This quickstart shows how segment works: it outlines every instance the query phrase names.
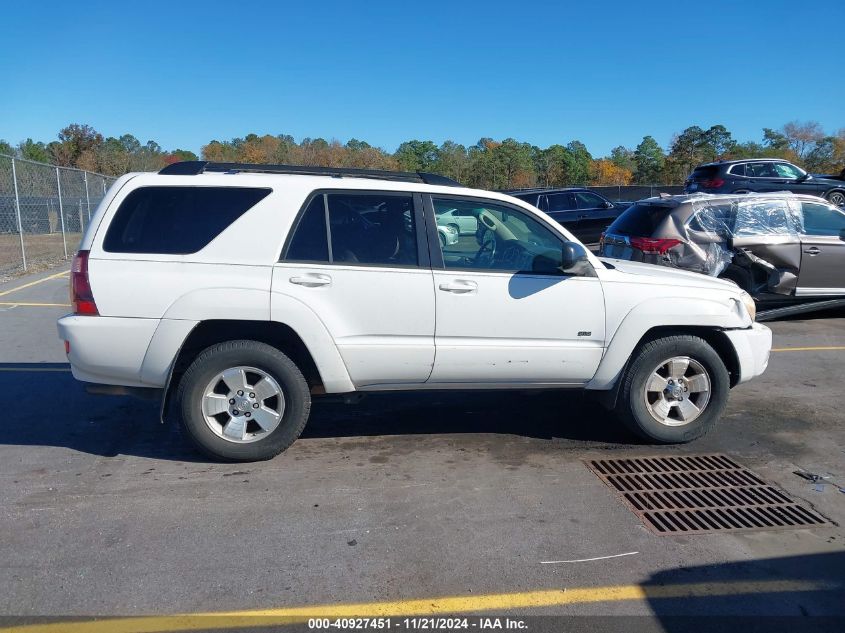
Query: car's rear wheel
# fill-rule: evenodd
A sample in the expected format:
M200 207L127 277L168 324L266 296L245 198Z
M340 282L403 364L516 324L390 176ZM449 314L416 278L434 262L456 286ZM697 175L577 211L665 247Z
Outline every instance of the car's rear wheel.
M836 206L841 208L845 208L845 192L839 191L834 191L829 193L827 197L828 201Z
M746 189L740 189L733 192L735 194L747 194L751 193L751 191Z
M258 461L272 458L290 446L299 436L307 421L310 409L310 392L306 381L298 367L284 353L269 345L251 340L239 340L217 344L205 350L192 363L181 380L178 395L184 429L199 449L213 458L229 461Z
M738 266L731 264L726 267L719 277L733 282L741 289L747 292L751 293L752 278L749 271Z
M716 351L703 339L688 335L676 335L649 341L638 350L624 376L616 408L617 414L630 429L647 440L662 443L680 443L692 441L708 432L721 416L726 405L730 386L728 371Z

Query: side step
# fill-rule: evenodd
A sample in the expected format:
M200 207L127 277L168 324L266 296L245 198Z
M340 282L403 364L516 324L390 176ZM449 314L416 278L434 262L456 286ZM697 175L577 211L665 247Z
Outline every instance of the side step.
M788 316L832 308L841 307L845 307L845 297L839 299L816 301L766 310L757 313L757 321L762 322Z

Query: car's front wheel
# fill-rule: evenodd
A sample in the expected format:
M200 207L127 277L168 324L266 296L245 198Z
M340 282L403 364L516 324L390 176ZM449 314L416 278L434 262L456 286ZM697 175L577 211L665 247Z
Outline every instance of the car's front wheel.
M828 201L836 206L841 208L845 208L845 192L839 191L834 191L829 193L827 197Z
M644 345L636 352L623 378L616 409L618 415L631 430L645 439L661 443L680 443L692 441L708 432L722 415L727 402L730 384L728 371L716 351L703 339L688 335L676 335L652 340Z
M308 385L299 368L280 350L264 343L248 340L236 340L214 345L202 352L192 363L180 381L178 396L184 429L199 449L213 458L229 461L258 461L272 458L290 446L300 435L308 419L311 403Z

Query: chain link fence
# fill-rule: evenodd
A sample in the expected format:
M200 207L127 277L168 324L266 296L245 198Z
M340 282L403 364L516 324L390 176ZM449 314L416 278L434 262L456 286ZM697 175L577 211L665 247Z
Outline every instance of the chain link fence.
M25 272L30 272L47 268L73 256L79 245L82 235L99 203L116 178L72 168L59 167L0 154L0 280Z

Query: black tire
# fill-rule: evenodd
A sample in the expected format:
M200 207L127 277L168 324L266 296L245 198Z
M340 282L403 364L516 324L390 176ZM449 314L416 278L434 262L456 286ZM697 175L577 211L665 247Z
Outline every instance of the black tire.
M442 233L438 233L439 239L439 241L441 249L444 249L446 245L446 241L445 237Z
M845 209L845 192L838 190L827 193L827 200L836 206Z
M311 402L309 387L301 371L286 355L276 348L260 342L248 340L236 340L217 344L206 349L192 362L180 381L177 397L185 431L200 451L217 460L235 462L247 462L271 459L289 447L300 435L309 417ZM236 443L216 435L205 421L202 409L202 402L205 388L216 374L230 367L247 366L259 369L271 376L277 382L283 393L285 408L278 426L261 439L247 443Z
M719 277L733 282L741 289L747 292L751 292L752 279L749 271L736 265L728 265L724 271L719 276Z
M722 360L713 348L704 339L689 335L676 335L651 340L636 351L624 375L615 411L617 415L630 430L646 440L658 443L686 443L701 437L714 427L726 407L730 385L729 374ZM646 400L646 382L661 363L675 357L688 357L696 361L706 370L710 383L710 398L699 415L688 423L672 426L661 423L650 413Z

